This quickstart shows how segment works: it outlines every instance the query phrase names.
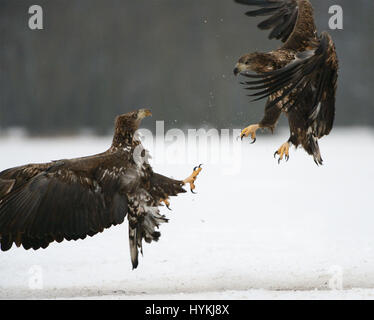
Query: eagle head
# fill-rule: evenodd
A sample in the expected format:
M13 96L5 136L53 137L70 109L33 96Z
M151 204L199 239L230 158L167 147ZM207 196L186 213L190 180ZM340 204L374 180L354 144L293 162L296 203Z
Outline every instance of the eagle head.
M135 111L137 119L141 121L143 119L149 116L152 116L152 114L150 110L148 109L140 109L136 111Z
M234 69L234 75L236 76L241 73L246 71L253 70L252 67L256 57L255 58L256 53L253 53L242 56L239 60Z
M139 127L142 120L147 117L152 115L151 111L147 109L141 109L124 114L117 116L115 122L115 131L113 141L113 146L120 146L132 144L134 140L134 134Z
M152 115L151 111L148 109L138 109L140 110L133 111L125 114L119 115L116 119L116 128L127 129L133 129L137 130L142 120L147 117Z
M254 52L255 53L248 54L241 57L236 65L234 70L234 74L237 75L243 72L252 71L259 73L267 72L272 70L273 68L274 59L273 55L268 53L264 53Z

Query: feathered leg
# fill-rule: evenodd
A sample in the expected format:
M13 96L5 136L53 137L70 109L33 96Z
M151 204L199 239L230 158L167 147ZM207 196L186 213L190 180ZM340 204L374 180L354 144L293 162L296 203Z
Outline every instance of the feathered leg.
M300 144L308 154L313 156L314 162L318 165L322 165L323 163L318 143L318 138L313 127L313 123L309 125L303 116L303 114L298 113L291 110L288 114L289 125L291 134L289 140L285 143L275 152L274 156L279 155L278 163L285 157L287 162L289 158L289 148L292 144L297 148Z
M323 165L323 160L321 156L320 150L319 148L318 139L313 133L309 132L304 140L302 144L304 149L305 149L308 154L312 155L317 166L322 165Z

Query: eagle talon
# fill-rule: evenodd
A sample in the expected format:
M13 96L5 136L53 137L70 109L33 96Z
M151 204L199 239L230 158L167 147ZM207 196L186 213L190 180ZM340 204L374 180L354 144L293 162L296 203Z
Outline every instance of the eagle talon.
M196 170L201 169L202 164L198 165L200 166L196 166L193 170L194 171L198 171Z
M251 136L252 140L254 140L250 143L253 144L255 143L257 139L256 138L256 132L260 127L260 125L256 124L255 125L251 125L244 129L242 131L240 135L241 141L245 137Z
M187 178L182 182L185 184L189 183L190 185L190 189L192 193L196 194L196 192L192 191L196 188L195 187L194 183L197 177L201 171L202 169L202 164L199 164L201 165L197 166L193 169L193 173Z
M282 160L283 160L283 156L287 163L289 159L289 148L290 146L289 142L285 142L274 154L274 158L276 158L277 155L279 155L278 162L279 165Z
M161 198L160 203L163 202L167 208L168 210L172 211L172 209L170 207L170 203L167 197L166 199L162 199Z

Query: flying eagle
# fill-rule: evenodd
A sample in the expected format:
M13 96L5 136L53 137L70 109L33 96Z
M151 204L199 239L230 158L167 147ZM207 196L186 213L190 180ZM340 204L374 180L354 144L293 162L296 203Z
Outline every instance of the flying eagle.
M264 116L260 123L249 126L242 131L241 138L251 136L254 144L256 140L256 131L260 128L267 128L273 131L282 111L287 115L290 129L290 138L275 152L274 157L279 156L278 163L284 158L288 161L289 157L289 148L292 143L297 148L300 144L308 154L312 155L317 165L322 165L323 161L319 150L318 139L329 134L333 126L335 111L335 98L337 83L338 62L334 44L329 34L325 31L318 35L315 27L312 4L307 0L234 0L238 3L260 7L245 14L250 17L261 16L271 16L257 26L261 29L271 29L269 39L279 39L284 43L279 49L266 53L257 52L248 54L240 58L234 70L235 75L240 74L248 79L243 83L247 89L256 91L249 96L255 97L254 101L267 98ZM248 71L253 71L258 74L253 74Z
M192 174L186 180L174 180L154 172L148 162L148 154L135 134L143 118L151 115L150 110L142 109L116 117L115 131L111 147L106 151L97 155L74 159L53 161L45 164L31 164L9 169L0 173L0 243L2 252L9 250L14 243L17 247L23 246L26 250L31 248L35 250L48 247L51 242L56 241L84 239L88 236L92 236L114 225L122 224L127 214L129 225L129 239L132 265L135 269L138 264L138 248L142 252L143 239L148 243L159 240L160 232L156 231L160 224L168 221L159 211L158 207L163 203L169 208L169 197L185 192L182 186L188 183L193 191L195 179L201 170L201 166L195 168Z

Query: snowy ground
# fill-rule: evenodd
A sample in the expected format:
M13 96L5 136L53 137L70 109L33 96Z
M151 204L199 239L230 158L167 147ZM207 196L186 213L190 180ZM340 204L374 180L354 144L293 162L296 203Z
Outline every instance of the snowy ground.
M204 163L204 169L197 183L197 195L186 194L172 200L172 212L162 209L172 220L161 228L162 236L160 242L145 246L144 255L138 268L132 272L130 264L126 224L112 228L99 235L83 241L53 244L46 250L34 252L16 249L0 254L0 299L30 298L156 299L374 299L374 210L373 197L374 165L374 132L369 130L345 130L335 129L331 135L320 142L325 165L319 168L304 151L292 149L290 161L279 165L273 158L274 151L287 137L286 133L278 132L273 137L259 136L255 145L244 142L240 153L221 148L223 155L235 156L235 168L230 172L227 161L217 157L216 161L190 157L189 163L169 164L154 160L154 170L177 178L183 178L189 174L194 164ZM20 164L91 154L105 150L111 138L87 138L54 139L0 138L0 170ZM343 284L344 291L328 289ZM214 144L214 149L219 150L219 144ZM36 289L41 284L43 289Z

